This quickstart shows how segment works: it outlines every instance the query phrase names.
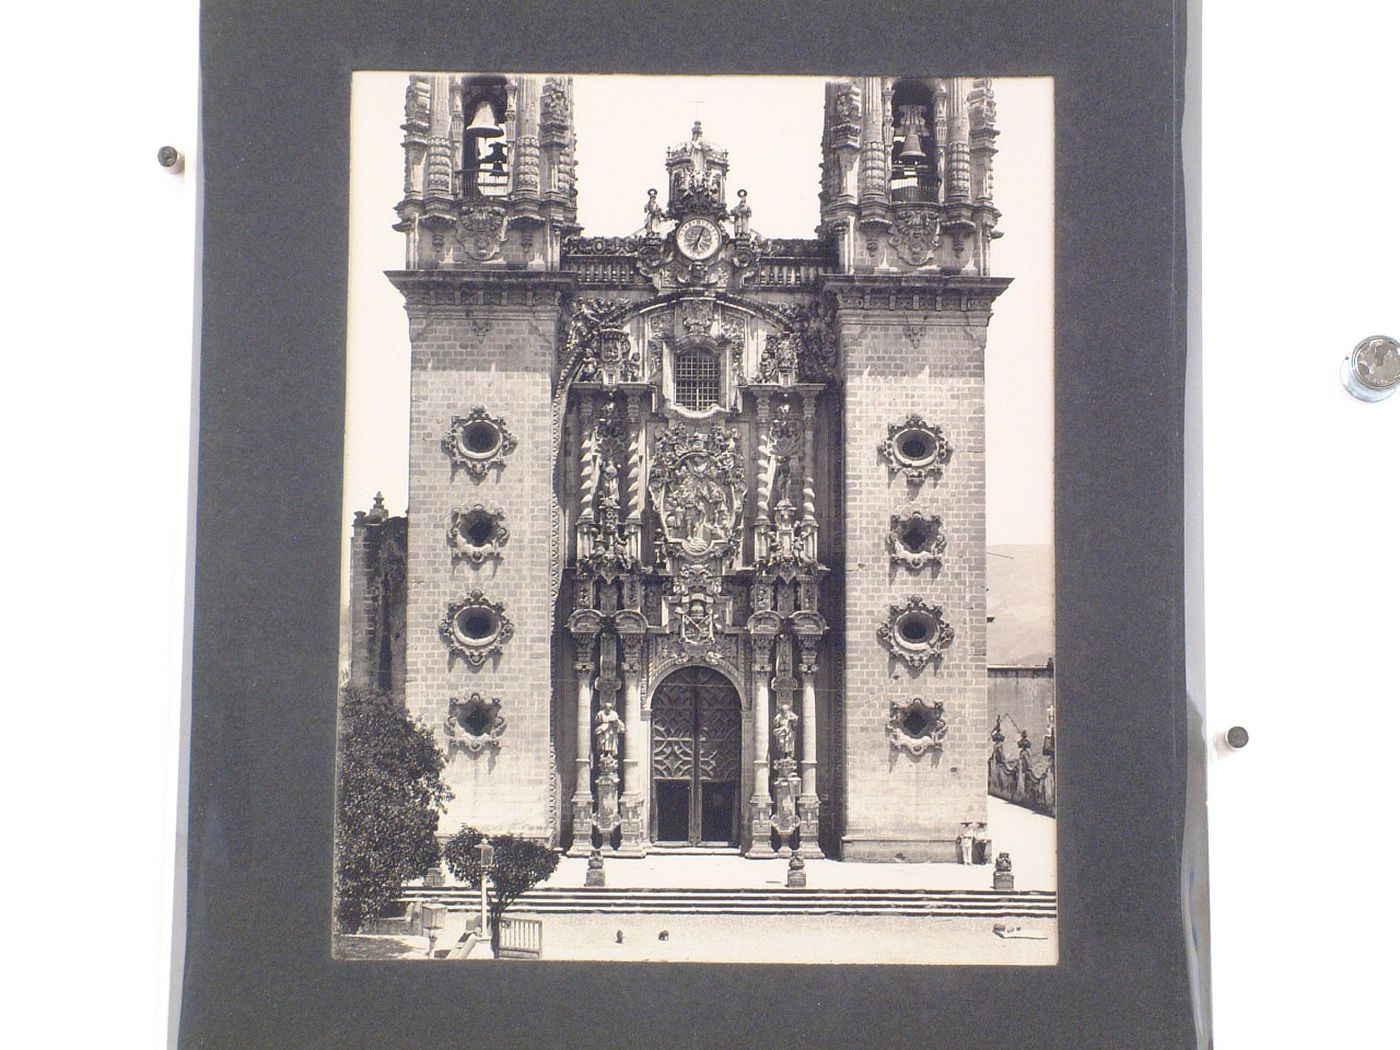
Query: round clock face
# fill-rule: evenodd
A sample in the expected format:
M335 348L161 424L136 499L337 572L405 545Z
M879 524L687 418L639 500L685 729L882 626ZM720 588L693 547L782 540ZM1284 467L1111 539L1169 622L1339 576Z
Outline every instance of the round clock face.
M687 258L698 261L710 258L719 250L721 237L719 229L712 221L702 218L692 218L682 223L676 230L676 242L678 250Z

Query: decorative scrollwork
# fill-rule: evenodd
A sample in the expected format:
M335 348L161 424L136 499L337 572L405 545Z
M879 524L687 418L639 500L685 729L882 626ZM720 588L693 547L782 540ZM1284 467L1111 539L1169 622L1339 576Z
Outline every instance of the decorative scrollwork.
M922 266L931 260L941 243L940 220L936 207L902 205L896 207L889 242L901 259L913 266Z
M941 517L926 514L919 510L913 510L890 516L890 528L886 542L891 560L916 570L928 565L939 566L948 545Z
M918 483L930 476L939 478L954 452L939 425L926 423L919 414L911 414L901 423L891 423L888 428L888 436L877 445L878 451L886 460L892 473L903 472L911 483Z
M942 607L926 605L921 597L912 596L902 605L891 605L887 622L880 625L877 632L880 641L896 657L915 669L922 669L928 662L941 660L941 655L953 642L955 635L953 627L944 620Z
M465 699L453 697L449 702L448 714L444 724L444 730L450 749L455 746L475 753L487 748L499 748L502 744L500 739L506 728L507 722L500 712L502 704L500 698L485 698L479 692L474 692Z
M715 422L708 430L693 430L677 422L659 433L647 485L662 526L658 542L667 555L681 555L690 560L723 556L737 551L746 485L738 448L738 432Z
M488 261L499 255L504 238L507 214L505 209L497 205L469 204L462 207L457 223L456 236L464 251L472 259L479 262Z
M600 379L605 357L639 364L640 358L631 347L630 341L621 326L623 316L632 306L631 299L596 297L575 299L564 323L564 332L561 345L563 358L561 373L566 378L571 376L578 381L596 381Z
M455 468L462 467L477 481L483 479L492 467L503 468L505 457L517 448L517 441L508 428L503 418L490 415L483 406L477 405L465 416L454 416L447 434L442 438L441 447L451 460Z
M454 559L463 558L480 565L486 558L499 558L503 555L501 549L509 539L509 530L504 523L504 512L480 503L476 503L466 510L453 510L447 533L447 542Z
M892 747L917 757L929 751L941 752L948 727L944 714L944 704L940 701L935 701L930 705L918 696L911 699L891 701L889 715L886 725L886 734Z
M439 632L450 651L462 657L474 668L480 667L488 657L500 653L504 644L514 635L514 624L506 617L503 603L490 601L480 590L474 590L467 596L449 603L445 614L439 625Z

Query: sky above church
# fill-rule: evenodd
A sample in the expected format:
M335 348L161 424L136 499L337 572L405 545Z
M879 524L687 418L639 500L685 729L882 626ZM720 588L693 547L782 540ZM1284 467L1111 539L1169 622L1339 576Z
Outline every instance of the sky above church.
M817 223L824 78L816 77L648 77L591 75L574 77L580 223L590 235L625 235L641 227L648 188L665 186L665 148L689 139L692 122L702 120L705 137L730 153L729 195L747 188L754 231L769 237L812 237ZM994 194L1004 236L993 244L993 273L1015 279L994 307L987 348L988 544L1050 544L1053 536L1053 83L1045 77L995 80L998 131ZM403 185L402 131L405 72L354 74L352 101L348 370L345 490L345 522L382 490L391 513L403 513L407 497L409 342L402 300L383 273L404 266L404 236L391 230Z

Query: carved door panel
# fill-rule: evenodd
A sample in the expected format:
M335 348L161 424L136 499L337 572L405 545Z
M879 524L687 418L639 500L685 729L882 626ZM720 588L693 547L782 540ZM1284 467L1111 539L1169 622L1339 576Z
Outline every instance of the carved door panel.
M673 674L659 687L652 700L652 774L653 780L652 837L655 842L678 844L730 844L737 840L738 797L742 716L738 695L726 678L707 668L685 668Z

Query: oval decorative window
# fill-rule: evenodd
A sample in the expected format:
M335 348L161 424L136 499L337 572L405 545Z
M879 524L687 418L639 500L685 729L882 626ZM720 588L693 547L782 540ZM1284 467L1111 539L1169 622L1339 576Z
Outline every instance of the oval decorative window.
M913 668L919 669L929 662L940 660L942 652L950 646L955 636L952 626L945 621L941 607L926 605L921 598L914 596L909 598L903 606L891 606L888 620L878 628L878 638L892 654Z
M514 632L513 623L505 616L503 604L491 601L478 590L473 590L467 597L450 603L439 627L439 631L450 651L463 657L472 667L480 667L488 656L499 654Z
M901 423L889 424L887 437L877 446L889 465L891 472L903 472L911 482L920 482L930 476L938 478L951 458L952 448L939 425L927 423L920 415L911 414Z
M448 432L442 439L442 448L452 461L454 468L463 467L475 480L481 480L493 466L504 467L504 457L515 449L517 442L502 418L489 415L483 406L477 405L465 416L454 416Z

